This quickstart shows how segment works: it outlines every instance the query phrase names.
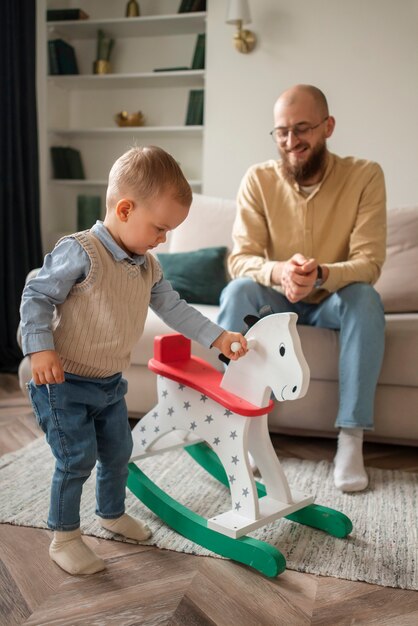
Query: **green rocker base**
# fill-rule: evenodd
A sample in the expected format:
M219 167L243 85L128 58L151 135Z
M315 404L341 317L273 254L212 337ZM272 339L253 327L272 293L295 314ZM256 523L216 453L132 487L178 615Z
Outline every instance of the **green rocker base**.
M172 498L147 477L135 463L129 463L128 488L152 511L170 527L190 540L222 556L247 565L269 577L275 577L285 570L286 560L282 553L270 544L245 536L233 538L208 527L207 519L195 513ZM338 511L315 504L310 504L286 516L287 519L322 530L338 538L345 538L352 530L352 524L348 517ZM206 443L197 443L184 448L206 471L228 488L228 480L224 469L217 456ZM267 494L263 484L256 483L260 500Z

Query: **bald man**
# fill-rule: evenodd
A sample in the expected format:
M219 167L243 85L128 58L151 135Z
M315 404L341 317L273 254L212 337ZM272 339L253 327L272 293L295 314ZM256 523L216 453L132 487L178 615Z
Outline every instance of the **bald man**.
M297 85L283 92L274 105L274 129L270 132L281 158L252 166L244 176L237 196L237 213L233 231L234 247L229 259L229 270L233 279L222 293L219 324L228 330L241 331L245 314L257 315L264 308L274 313L292 311L298 314L298 323L338 330L340 342L339 373L339 408L335 423L339 430L337 451L334 461L334 479L336 487L343 491L360 491L367 487L368 479L363 460L363 430L373 430L374 398L384 350L384 314L380 297L372 286L378 278L385 258L386 238L386 205L384 175L377 163L349 157L342 158L327 151L327 140L335 129L335 120L329 113L326 97L318 88L308 85Z

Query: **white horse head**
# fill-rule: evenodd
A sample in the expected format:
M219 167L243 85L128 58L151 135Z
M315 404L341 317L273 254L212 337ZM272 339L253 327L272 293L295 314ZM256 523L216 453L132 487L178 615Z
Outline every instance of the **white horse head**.
M278 401L293 400L304 396L308 388L310 375L309 368L302 351L299 335L296 328L297 315L293 313L277 313L262 318L250 328L246 335L250 348L246 356L236 361L231 361L228 366L221 382L221 387L248 401L257 406L267 406L272 391Z

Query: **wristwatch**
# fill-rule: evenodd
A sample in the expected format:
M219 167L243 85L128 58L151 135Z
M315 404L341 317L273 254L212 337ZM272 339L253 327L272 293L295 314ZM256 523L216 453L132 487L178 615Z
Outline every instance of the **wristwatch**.
M323 276L323 271L321 266L319 264L317 267L317 277L315 281L314 286L316 288L320 288L324 281Z

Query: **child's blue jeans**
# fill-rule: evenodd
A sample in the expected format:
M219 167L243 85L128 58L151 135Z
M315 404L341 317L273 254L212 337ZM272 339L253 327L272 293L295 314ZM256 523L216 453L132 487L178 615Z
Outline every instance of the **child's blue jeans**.
M101 518L114 519L120 517L125 511L125 496L128 471L128 463L132 450L132 439L124 396L127 390L127 382L118 374L102 379L85 378L65 373L65 383L36 386L31 380L28 387L36 417L45 434L56 461L51 487L51 496L48 525L52 530L69 531L80 527L80 502L83 485L97 462L96 497L96 512Z

